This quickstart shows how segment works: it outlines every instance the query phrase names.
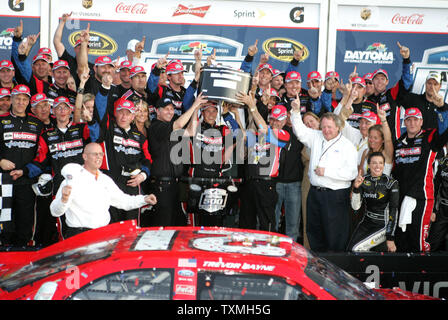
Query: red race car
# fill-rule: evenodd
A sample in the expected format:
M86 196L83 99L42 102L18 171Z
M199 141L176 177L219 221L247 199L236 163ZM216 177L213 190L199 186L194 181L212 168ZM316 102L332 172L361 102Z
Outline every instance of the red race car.
M280 234L252 230L204 227L139 228L134 221L126 221L83 233L38 251L0 252L0 299L57 300L71 299L76 300L127 300L131 299L182 300L303 300L405 299L436 299L396 289L377 290L371 289L341 269L314 255L288 237Z

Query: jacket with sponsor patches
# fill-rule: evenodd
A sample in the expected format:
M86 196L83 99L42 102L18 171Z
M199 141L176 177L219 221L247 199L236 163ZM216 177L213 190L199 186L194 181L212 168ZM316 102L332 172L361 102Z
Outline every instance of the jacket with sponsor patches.
M8 113L0 116L0 159L7 159L15 164L15 169L20 169L24 170L25 166L35 158L38 148L38 143L40 135L42 134L44 125L37 117L30 113L23 117L16 116L12 113ZM25 174L14 182L17 184L25 184L34 183L35 179L30 178Z
M409 138L406 132L394 143L395 155L395 163L392 175L400 183L400 199L406 195L418 199L434 199L434 166L436 159L442 156L441 152L444 145L448 140L448 131L445 131L441 136L436 129L421 130L414 138Z
M247 147L248 151L247 158L247 164L245 170L245 175L247 179L266 178L276 178L279 174L280 158L280 154L283 148L286 147L290 140L290 134L284 130L273 129L269 127L267 134L263 134L258 131L248 130L247 133Z
M54 127L47 130L40 136L37 154L33 161L26 166L28 171L27 174L31 177L35 177L42 173L50 165L53 177L54 190L57 191L60 184L64 179L61 175L61 171L64 166L69 163L74 163L83 164L82 154L85 146L91 141L89 128L87 123L69 123L65 133L58 128Z
M192 138L190 142L190 155L191 167L188 173L191 177L214 178L221 177L224 170L226 145L226 138L231 132L227 125L213 126L205 122L201 122L200 128ZM229 141L233 143L233 136Z
M387 240L393 240L395 235L395 231L398 220L399 196L399 186L397 180L394 179L384 174L379 177L374 177L368 174L361 185L353 190L352 203L353 209L358 210L361 206L362 201L366 204L366 213L364 219L369 219L375 223L386 225L386 236Z
M131 178L131 174L137 169L143 171L149 178L152 159L148 149L148 142L146 137L138 131L136 127L132 125L128 131L123 129L118 126L115 120L109 119L101 128L101 132L97 142L101 144L105 153L101 169L107 174L114 179L121 188Z
M181 91L176 91L172 89L170 85L158 85L156 90L153 93L150 98L150 104L155 105L158 100L162 98L169 98L173 101L174 107L174 119L176 119L184 113L183 104L187 89L181 86Z

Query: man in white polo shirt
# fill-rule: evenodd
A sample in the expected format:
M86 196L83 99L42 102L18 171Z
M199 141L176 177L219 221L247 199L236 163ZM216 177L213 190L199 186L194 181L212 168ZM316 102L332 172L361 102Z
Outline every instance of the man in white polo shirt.
M65 178L60 187L55 198L51 204L50 209L53 216L58 217L66 214L66 219L67 229L64 234L65 238L69 237L88 230L105 226L110 222L109 206L113 206L125 210L130 210L148 205L152 205L156 204L157 200L153 194L149 195L139 195L131 196L121 191L111 178L99 171L104 157L103 151L100 145L96 143L90 143L85 147L83 155L84 162L83 166L76 164L67 164L62 170L62 174Z
M302 120L300 112L300 101L298 97L292 102L291 120L294 133L303 144L311 149L309 169L308 173L311 185L307 200L307 234L311 250L316 252L337 251L345 251L349 237L349 230L350 194L351 182L357 177L357 151L353 144L341 134L343 123L339 117L333 113L325 113L321 120L321 130L314 130L305 126Z

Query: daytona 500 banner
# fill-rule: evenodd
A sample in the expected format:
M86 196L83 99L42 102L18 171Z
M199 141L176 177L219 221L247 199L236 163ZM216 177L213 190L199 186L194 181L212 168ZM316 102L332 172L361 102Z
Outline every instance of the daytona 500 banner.
M413 91L417 93L424 93L424 82L429 71L434 70L442 72L442 77L446 79L448 68L448 44L446 40L448 35L448 4L443 1L423 1L406 2L406 5L399 6L394 4L399 2L379 2L372 6L366 1L359 1L355 4L351 1L336 0L331 2L330 13L329 51L335 50L335 55L328 59L327 68L335 68L345 80L356 66L358 74L362 75L380 68L387 70L390 78L389 86L393 85L400 79L402 62L397 41L402 45L410 48L414 83ZM446 80L441 89L448 102Z

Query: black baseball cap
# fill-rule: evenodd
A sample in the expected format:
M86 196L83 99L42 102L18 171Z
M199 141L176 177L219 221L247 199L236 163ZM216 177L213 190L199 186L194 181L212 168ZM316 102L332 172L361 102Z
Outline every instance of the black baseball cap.
M171 98L166 97L159 99L156 103L156 108L163 108L171 104L172 105L174 106L174 104Z

